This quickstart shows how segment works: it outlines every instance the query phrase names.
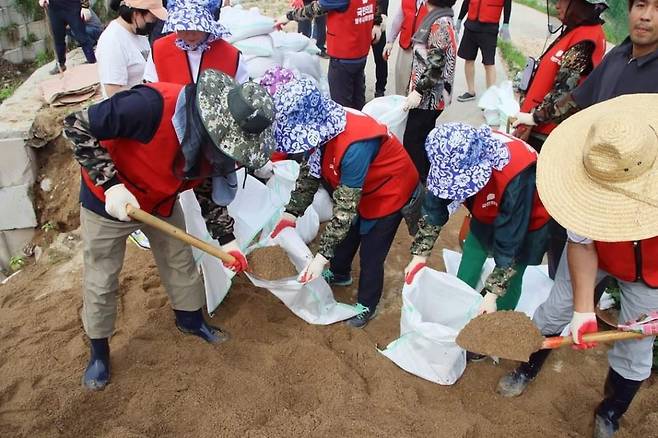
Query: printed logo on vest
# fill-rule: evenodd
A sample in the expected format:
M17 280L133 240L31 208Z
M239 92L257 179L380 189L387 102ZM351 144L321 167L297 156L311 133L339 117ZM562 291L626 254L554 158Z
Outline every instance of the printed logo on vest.
M558 50L555 54L551 56L551 61L559 65L561 65L562 58L564 54L564 51L562 50Z
M495 199L496 197L495 193L488 193L486 197L486 202L482 204L482 209L495 206L499 205Z
M355 18L354 23L358 25L369 22L374 20L374 5L370 4L366 4L368 5L357 8L356 13L357 18ZM364 4L367 3L368 0L364 0Z

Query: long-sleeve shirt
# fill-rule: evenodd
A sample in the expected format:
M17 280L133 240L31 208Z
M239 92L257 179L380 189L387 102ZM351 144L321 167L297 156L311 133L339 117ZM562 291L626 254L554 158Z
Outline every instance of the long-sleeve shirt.
M548 233L547 225L533 232L527 231L532 209L535 190L535 166L523 171L508 183L499 207L499 212L492 224L484 224L472 217L471 224L471 231L481 244L488 249L493 255L496 265L501 268L507 268L516 263L532 265L540 263L546 248ZM449 217L448 206L452 201L439 198L428 192L423 202L419 230L414 239L411 249L411 254L429 256L442 227L447 223ZM465 204L470 208L474 197L466 199Z
M134 140L144 143L148 143L157 130L160 123L163 110L162 97L154 89L144 86L139 86L130 90L121 92L108 99L85 110L69 115L64 122L64 134L73 144L74 157L87 172L95 185L102 186L105 190L121 182L113 160L108 151L101 145L99 141L119 138ZM194 189L210 234L222 244L233 240L233 220L228 214L226 206L216 205L212 200L212 183L209 177L204 183ZM81 185L80 200L83 207L106 218L115 220L105 210L104 202L97 198L83 181Z
M394 15L390 16L388 20L386 32L386 43L393 43L401 31L401 27L404 20L404 16L403 12L402 7L398 7ZM425 1L427 0L416 0L416 14Z
M333 216L320 237L320 243L318 252L328 259L332 258L336 247L348 234L350 227L358 225L360 229L360 234L367 234L375 224L376 220L365 220L358 217L358 207L361 197L362 188L370 165L378 153L380 144L380 140L368 140L351 144L344 154L340 164L340 181L338 186L333 192L332 196L334 201ZM291 199L286 209L290 213L296 216L301 216L313 200L313 197L319 186L320 180L309 174L307 163L303 163L295 190L291 193Z
M484 23L477 21L468 20L464 23L464 27L474 32L479 32L498 33L498 23ZM503 13L503 24L509 24L511 14L512 0L504 0ZM469 0L464 0L459 14L457 19L462 20L467 15L470 2Z

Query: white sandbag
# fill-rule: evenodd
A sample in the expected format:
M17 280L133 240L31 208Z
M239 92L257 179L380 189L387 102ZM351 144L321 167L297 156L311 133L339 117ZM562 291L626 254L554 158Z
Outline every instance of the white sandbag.
M325 280L321 277L305 284L299 283L295 277L273 281L260 280L247 272L248 277L255 286L268 289L278 298L296 315L310 324L327 325L353 317L357 313L354 306L336 302L331 289ZM279 244L286 252L299 273L312 258L312 253L293 229L287 227L274 239L267 239L249 250L252 250L257 247Z
M275 51L274 51L272 55L267 57L261 56L244 56L243 58L247 70L251 79L256 81L263 77L266 71L274 67L282 65L283 58L281 54Z
M521 312L525 312L531 319L538 307L547 299L554 282L548 275L548 269L547 265L541 265L539 266L528 266L525 271L523 279L521 296L515 310ZM461 253L445 249L443 251L443 259L447 272L453 275L457 275L458 270L462 255ZM495 266L495 262L493 258L489 258L485 261L479 281L475 289L480 292L487 277L493 270Z
M296 222L296 229L297 233L305 243L309 243L314 240L318 233L320 223L319 216L312 205L306 209L304 214Z
M315 194L312 205L314 209L318 216L320 223L328 221L333 217L333 201L331 197L325 188L321 186Z
M262 57L269 57L274 54L274 50L272 40L269 35L259 35L237 41L233 45L241 51L243 55L248 56L248 55Z
M301 33L293 32L275 31L269 34L272 39L274 47L278 50L293 52L300 52L304 50L309 46L310 39Z
M315 39L311 38L310 38L307 45L304 49L303 51L312 55L319 55L321 51L317 46L317 43Z
M463 282L452 275L427 268L420 270L411 285L404 284L402 292L403 302L400 325L400 337L388 345L386 349L380 352L406 371L430 381L443 385L450 385L455 383L463 373L466 365L466 352L454 342L459 332L476 313L481 299L480 295Z
M404 111L403 108L406 98L402 96L394 95L389 95L373 99L363 107L362 112L372 117L381 123L387 126L390 132L394 134L402 142L408 115L408 111Z
M321 81L324 77L323 69L320 63L320 58L305 52L283 52L283 62L282 66L289 69L297 71L301 73L309 75L317 81Z
M232 43L248 38L259 35L266 35L270 33L274 30L274 18L263 16L257 8L252 8L248 10L243 9L239 4L238 6L227 6L222 8L219 20L219 22L229 29L232 35L227 40Z
M478 102L478 107L484 110L484 116L487 124L494 126L506 127L508 118L516 115L519 111L520 107L514 95L513 86L511 81L504 81L499 86L493 85L485 91Z

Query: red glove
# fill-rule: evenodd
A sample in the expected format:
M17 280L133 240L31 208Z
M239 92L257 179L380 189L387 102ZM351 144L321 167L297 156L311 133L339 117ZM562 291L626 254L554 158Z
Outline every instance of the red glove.
M571 322L571 332L574 343L573 348L579 350L592 348L598 345L594 342L588 343L583 342L583 335L587 333L598 332L598 326L595 313L591 312L579 313L581 312L574 312Z
M244 255L237 244L237 240L234 240L222 246L222 249L229 254L233 256L235 260L231 263L223 262L223 265L227 268L237 273L239 273L248 270L248 263Z
M289 213L285 212L284 213L275 227L270 236L271 238L275 238L282 230L288 227L296 228L296 217Z
M405 281L408 285L412 283L418 271L419 271L426 266L427 257L423 256L413 255L412 259L405 269L404 271L405 277Z
M304 7L304 3L303 0L290 0L289 5L291 8L296 9L302 8Z

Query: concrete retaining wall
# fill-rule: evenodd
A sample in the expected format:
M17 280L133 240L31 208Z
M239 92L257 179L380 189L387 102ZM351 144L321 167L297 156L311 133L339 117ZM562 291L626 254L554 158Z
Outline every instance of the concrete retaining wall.
M0 27L3 31L0 34L0 49L3 58L13 63L29 62L35 60L38 54L47 50L51 50L47 44L48 32L47 25L43 18L35 21L32 17L27 17L18 12L13 0L0 0ZM35 41L28 43L32 38Z

